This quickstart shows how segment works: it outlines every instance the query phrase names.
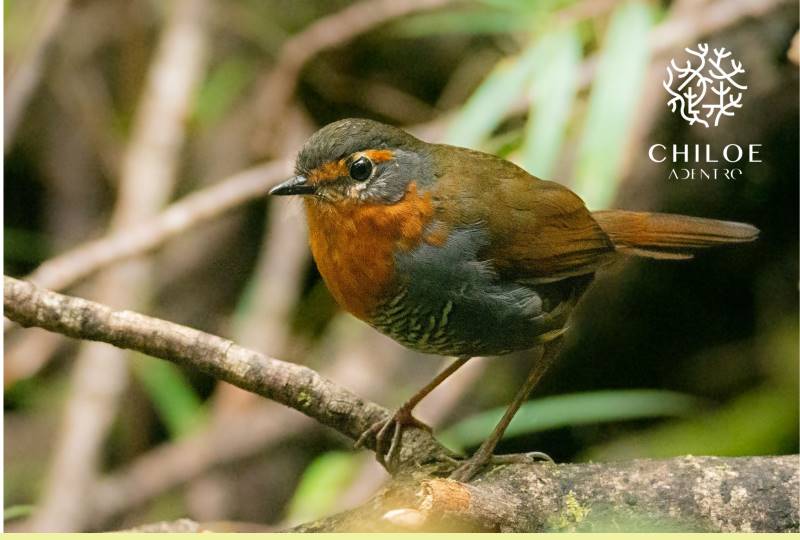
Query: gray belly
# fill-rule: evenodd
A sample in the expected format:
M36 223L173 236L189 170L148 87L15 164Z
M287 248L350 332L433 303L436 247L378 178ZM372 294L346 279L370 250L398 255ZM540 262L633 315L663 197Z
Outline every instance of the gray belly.
M411 251L396 255L397 286L370 316L370 325L408 347L422 352L452 356L474 356L497 355L530 348L541 342L543 335L562 328L573 305L571 287L558 284L535 286L506 281L499 278L488 261L480 261L477 256L483 240L480 231L472 228L453 232L443 246L423 245Z
M420 352L450 356L473 356L505 354L514 350L505 336L487 330L492 327L499 330L497 325L488 320L490 313L483 317L465 318L461 312L464 306L456 306L453 300L416 303L407 301L408 291L402 291L395 297L396 303L388 303L370 322L375 328L404 345ZM531 331L527 335L534 336Z

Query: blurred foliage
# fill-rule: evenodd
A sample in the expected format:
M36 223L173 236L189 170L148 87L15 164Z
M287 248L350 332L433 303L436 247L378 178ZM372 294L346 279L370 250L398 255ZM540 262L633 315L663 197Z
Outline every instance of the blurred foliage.
M4 254L7 259L25 263L39 263L43 261L48 257L50 250L48 247L46 237L40 233L17 229L9 228L4 229Z
M797 452L798 428L797 317L798 201L797 70L784 56L797 24L797 13L785 8L742 22L708 38L734 50L747 67L749 89L743 109L716 131L689 128L666 109L659 81L648 79L648 68L666 59L651 57L650 44L655 27L673 14L674 2L634 0L596 4L566 0L480 0L396 20L313 58L300 74L297 100L308 124L316 126L345 116L364 116L403 125L432 128L442 141L497 152L536 174L572 186L593 209L615 205L749 221L763 229L758 243L702 255L689 263L639 262L611 271L590 291L576 316L568 349L512 424L500 451L546 451L558 460L617 459L695 454L741 455ZM53 46L40 84L5 160L5 272L21 276L53 254L104 231L113 204L117 170L167 4L143 0L84 0L77 2ZM253 106L259 87L286 38L351 1L240 0L217 3L214 14L212 62L191 108L189 140L181 159L179 193L186 193L250 165L262 155L255 136L260 119ZM361 470L362 456L338 450L348 444L315 431L280 439L256 455L214 468L202 482L171 490L107 524L109 528L191 514L194 518L299 522L337 511ZM152 314L231 336L259 311L255 266L263 241L266 208L261 200L167 245L159 253ZM214 381L139 355L131 363L135 379L103 457L103 470L116 471L153 449L210 425ZM5 389L5 521L27 516L40 495L65 398L75 347L60 347L44 370ZM653 144L763 144L763 164L745 165L742 181L679 184L666 181L667 171L646 160L646 146ZM492 363L456 406L441 436L454 446L474 447L490 430L529 365L528 353ZM309 343L324 353L346 347L331 346L336 308L314 268L309 266L298 302L287 325L297 344L287 352L288 360L307 361ZM46 2L5 1L5 65L24 56L32 27ZM389 406L431 375L416 356L375 376L373 398ZM356 363L339 382L367 376ZM654 91L658 110L642 111ZM7 352L18 337L6 339Z
M336 504L341 493L350 483L357 471L360 460L353 452L328 452L321 455L309 464L302 475L292 498L288 504L287 522L291 524L298 524L323 517L336 509Z
M642 93L642 86L649 56L649 34L652 18L649 7L645 3L632 2L620 5L613 13L608 29L588 104L588 109L576 160L575 189L591 210L606 208L613 202L621 170L622 157L626 149L638 100Z
M579 34L574 27L546 34L537 46L540 50L539 55L542 59L534 76L534 81L529 90L530 104L522 151L522 165L528 170L544 178L551 177L563 143L576 95L581 59L581 42Z
M542 25L531 31L534 38L517 58L504 58L475 91L450 123L445 140L451 144L472 147L484 146L489 137L507 116L512 107L527 93L531 104L522 140L515 144L521 146L521 164L533 173L545 178L550 177L562 149L565 131L570 125L581 69L583 42L576 22L556 22L545 32ZM649 32L653 22L653 9L645 2L623 2L612 12L602 47L597 53L599 59L582 126L572 126L582 131L578 145L573 186L592 210L606 207L613 201L631 128L649 57ZM515 9L507 16L532 23L547 17L558 3L527 3L501 2L502 7Z
M553 25L558 23L557 18L561 9L569 7L577 3L573 0L479 0L474 5L456 6L452 9L441 13L424 13L410 16L396 24L402 36L417 37L432 35L446 35L451 33L476 34L506 34L518 32L525 32L531 35L552 31Z
M30 516L34 510L34 506L30 505L16 505L5 508L3 514L3 518L4 522L10 521Z
M504 118L516 99L524 93L524 89L529 83L535 68L539 63L542 52L538 47L530 46L519 58L503 59L464 105L450 125L445 140L450 144L469 147L478 147L491 134Z
M135 352L132 364L136 376L140 380L153 403L154 407L173 438L178 438L197 430L205 424L206 418L206 412L202 402L193 388L186 380L179 368L172 364Z
M616 422L634 419L690 415L700 408L701 401L686 395L673 392L654 390L635 390L602 391L562 395L530 400L522 406L505 433L506 438L562 427L608 422ZM506 410L502 406L465 419L444 431L441 435L442 441L461 449L479 444L489 435Z
M240 99L246 89L252 82L255 72L252 62L241 58L233 57L223 61L210 72L205 83L202 87L194 108L193 120L200 125L214 125L228 113L235 104L236 100Z
M800 403L798 399L797 320L782 322L766 336L762 354L768 361L765 366L767 378L763 383L751 390L742 393L720 408L677 422L670 423L620 438L612 442L587 449L582 455L582 459L605 460L616 460L640 457L668 457L682 454L731 456L780 454L797 443Z

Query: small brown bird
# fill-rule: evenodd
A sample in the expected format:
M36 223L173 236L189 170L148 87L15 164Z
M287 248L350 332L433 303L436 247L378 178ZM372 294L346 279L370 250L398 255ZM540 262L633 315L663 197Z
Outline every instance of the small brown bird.
M296 176L270 190L271 195L303 195L313 256L330 291L342 308L408 347L423 352L457 357L456 361L399 408L389 421L372 426L357 443L375 435L378 460L390 470L407 425L430 429L413 417L412 410L425 396L473 356L499 355L540 346L543 352L494 431L473 456L463 461L451 477L466 482L487 463L512 418L557 354L571 312L599 269L625 255L665 259L688 259L696 249L755 240L759 230L747 224L676 215L616 210L590 212L576 194L555 182L540 180L503 158L473 150L422 141L397 128L364 119L346 119L323 127L306 142L296 160Z

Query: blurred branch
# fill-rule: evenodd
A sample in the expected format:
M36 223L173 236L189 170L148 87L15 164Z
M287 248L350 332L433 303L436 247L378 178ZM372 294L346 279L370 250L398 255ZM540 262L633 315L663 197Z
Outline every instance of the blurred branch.
M405 92L391 85L378 81L350 76L342 73L328 64L320 61L309 72L306 79L322 95L334 102L352 104L369 109L380 115L402 124L407 123L422 122L433 117L439 112L435 106L430 106L423 100Z
M238 309L234 339L242 345L255 350L269 350L278 355L285 355L290 334L292 312L301 295L305 269L310 256L308 248L307 233L301 209L291 201L274 198L270 201L269 218L257 264L243 298ZM238 413L254 396L229 385L221 384L215 391L214 400L215 414Z
M455 531L488 532L628 532L632 531L737 532L797 532L800 528L797 493L800 488L800 470L797 456L734 458L700 457L687 456L665 460L638 460L626 462L551 465L542 463L508 465L496 468L473 484L468 485L446 479L397 477L386 489L361 507L298 527L292 532Z
M260 99L257 104L256 116L265 120L261 127L259 139L266 141L270 139L281 118L280 111L285 110L296 88L302 68L312 58L324 50L340 45L391 20L419 11L437 9L458 0L363 0L316 21L300 32L296 33L286 41L279 52L274 66L259 84L257 89Z
M99 239L85 243L45 262L25 278L47 288L61 290L105 267L129 258L144 254L196 225L214 218L235 207L266 193L270 186L290 173L291 167L288 161L273 161L240 172L209 187L191 194L166 208L162 213L148 221L134 224L122 230L114 231Z
M69 0L48 0L40 3L37 7L42 11L29 34L30 38L18 60L10 62L11 66L6 76L4 107L4 151L8 151L16 130L31 97L39 82L44 66L46 53L64 18L69 7Z
M110 224L111 231L121 231L140 221L151 219L169 199L176 182L180 151L185 138L185 121L196 86L201 81L205 69L208 40L206 26L207 0L182 0L172 5L147 76L122 169L117 198ZM52 463L40 504L31 520L23 526L33 530L69 532L83 529L89 517L87 507L82 501L95 480L100 463L102 445L115 417L119 399L127 385L127 365L124 353L95 344L83 344L78 354L59 437L54 448ZM113 305L145 305L149 294L150 266L143 262L111 268L101 275L96 286L96 295Z
M105 305L40 289L34 284L5 276L4 281L4 303L6 316L25 327L34 326L80 339L104 342L120 348L133 350L198 370L247 390L276 401L301 412L353 439L377 421L388 418L389 411L360 397L324 378L309 368L271 358L239 346L228 340L176 324L128 311L115 311ZM404 435L404 449L398 460L402 468L417 463L445 457L449 454L428 432L418 429L408 429ZM375 443L371 439L366 446L373 448Z
M171 239L204 222L209 221L242 204L265 194L272 185L290 174L291 166L288 160L270 162L242 171L207 188L194 192L168 207L159 215L149 220L143 220L123 229L111 231L103 237L80 245L45 262L25 278L49 289L60 290L71 286L80 280L106 267L133 257L139 256L157 248ZM4 384L8 386L20 378L32 376L42 364L17 366L15 360L26 361L24 356L13 354L7 359L6 372L13 377L5 379ZM4 327L7 332L14 325L7 320Z
M72 129L79 128L84 132L87 139L91 143L98 161L107 177L112 181L118 178L122 154L122 144L112 128L114 110L111 96L100 67L93 63L82 64L65 53L65 57L55 68L48 84L48 88L65 113L73 122Z
M257 406L247 408L234 414L216 415L207 428L195 434L160 446L142 455L126 466L109 474L98 482L91 503L93 517L98 527L132 507L138 506L173 488L189 481L214 468L264 452L291 437L306 436L313 430L318 430L321 426L295 410L261 399ZM347 380L352 392L361 395L381 395L385 390L386 381L376 380L375 375L393 372L388 364L398 361L392 350L399 348L384 347L389 339L367 329L364 339L353 339L352 326L339 324L324 341L341 341L343 346L326 365L322 376L334 381ZM372 356L377 349L385 351L378 360Z
M305 432L315 425L311 419L291 410L263 400L258 405L219 420L215 419L208 428L177 440L157 447L140 456L130 464L99 480L90 499L84 501L91 509L92 522L96 526L107 524L112 518L141 505L174 488L186 483L219 466L263 452L275 443Z
M678 16L668 18L654 29L650 37L652 50L654 55L664 54L677 47L692 44L698 39L732 25L747 17L758 17L775 8L788 2L788 0L718 0L707 4L699 9L686 10Z
M292 410L264 401L254 394L220 381L216 385L210 400L212 407L212 422L194 438L202 449L199 454L210 459L179 460L173 467L162 458L169 455L168 446L140 457L129 467L103 482L98 488L97 504L108 511L100 513L113 515L115 508L109 508L108 501L118 501L116 509L124 509L131 500L148 500L170 486L189 480L195 481L186 487L188 500L212 500L207 497L195 497L191 495L211 491L227 494L215 498L214 511L207 503L201 511L189 504L193 516L211 518L226 515L220 508L228 498L225 477L213 468L216 464L242 458L264 450L272 442L284 440L302 431L320 427ZM310 256L307 246L307 233L301 207L289 200L273 198L269 200L269 213L256 265L239 299L233 318L233 340L253 350L269 351L278 356L286 356L291 330L291 315L301 295L306 266ZM135 474L147 465L153 467L154 475L138 475L139 482L125 482L138 479ZM223 445L214 445L214 438L221 430ZM237 421L242 416L248 416L249 425ZM218 452L207 451L217 446Z
M3 365L4 371L4 388L8 389L18 380L27 378L32 376L42 368L61 346L63 342L62 336L39 330L34 330L21 334L16 340L6 340L5 344Z

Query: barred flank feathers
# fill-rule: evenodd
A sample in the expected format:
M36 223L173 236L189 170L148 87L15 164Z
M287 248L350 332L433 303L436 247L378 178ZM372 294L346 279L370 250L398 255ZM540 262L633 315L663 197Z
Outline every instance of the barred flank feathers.
M639 256L666 259L680 259L691 258L694 250L720 245L753 241L758 237L759 231L756 227L743 223L692 217L681 215L615 210L593 212L592 216L612 241L619 252Z

